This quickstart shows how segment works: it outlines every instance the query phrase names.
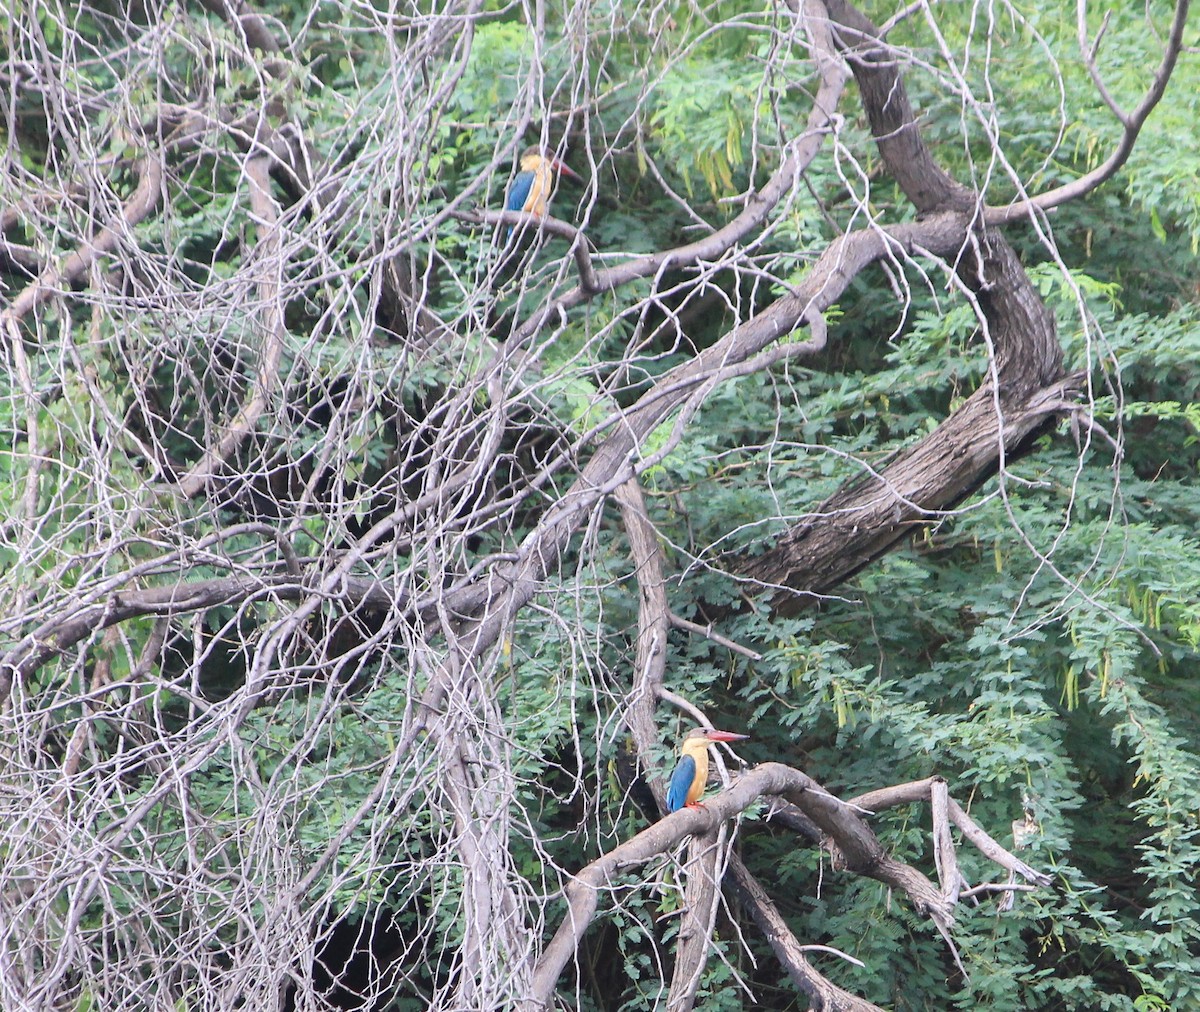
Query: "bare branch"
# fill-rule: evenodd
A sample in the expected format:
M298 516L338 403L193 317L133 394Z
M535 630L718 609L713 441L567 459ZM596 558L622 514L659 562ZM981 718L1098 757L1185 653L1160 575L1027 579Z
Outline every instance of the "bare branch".
M947 784L943 778L933 778L930 784L930 798L934 860L943 897L948 904L952 905L958 902L961 885L961 879L950 829L948 810L949 797Z
M762 660L762 655L758 652L735 642L715 631L712 622L705 626L693 622L671 612L670 619L670 625L675 628L704 637L734 653L752 660Z
M0 702L6 699L15 680L22 681L48 661L97 632L134 618L150 615L177 616L229 605L239 606L255 598L264 597L296 601L314 597L314 589L290 575L254 578L239 575L111 594L111 599L48 620L12 646L0 661ZM395 598L383 584L375 580L347 577L342 582L342 595L345 600L383 609L395 606Z
M952 922L952 909L923 874L889 856L871 831L847 803L837 800L802 772L778 763L764 763L738 778L731 788L705 801L705 809L683 809L662 820L580 869L567 888L568 911L555 935L540 957L534 976L534 997L539 1004L548 1004L561 971L577 947L596 911L601 891L616 888L621 876L673 847L690 834L711 840L717 828L765 795L781 795L805 812L828 836L839 854L838 866L882 881L905 892L920 913L930 916L944 936ZM956 819L951 801L951 818Z
M159 154L148 154L140 160L137 166L138 185L122 207L120 224L107 225L58 264L49 265L0 314L0 323L6 335L10 330L10 321L20 321L30 312L73 283L82 280L100 257L114 250L120 241L130 235L130 230L154 210L162 197L163 167Z
M565 239L570 245L580 278L579 286L583 293L590 295L598 293L600 289L587 238L583 232L566 222L549 215L537 215L525 212L508 210L500 211L477 210L472 212L457 212L454 217L467 222L506 227L514 230L513 235L535 234L540 231Z
M967 839L992 861L1024 878L1035 885L1046 886L1053 881L1051 876L1037 871L1015 857L1002 847L974 822L956 802L950 799L948 803L948 813L951 820L963 833Z
M676 958L667 1004L669 1012L691 1012L707 959L719 906L720 892L719 885L732 848L732 834L727 835L727 826L721 825L708 834L693 836L687 843L687 861L682 871L686 878L676 948Z
M947 797L945 804L946 815L985 856L1005 869L1019 874L1028 881L1040 886L1050 885L1052 878L1029 867L1003 848L974 822L952 798ZM923 780L887 787L851 798L846 803L874 812L901 805L917 802L931 801L933 788L945 782L940 777L931 777Z

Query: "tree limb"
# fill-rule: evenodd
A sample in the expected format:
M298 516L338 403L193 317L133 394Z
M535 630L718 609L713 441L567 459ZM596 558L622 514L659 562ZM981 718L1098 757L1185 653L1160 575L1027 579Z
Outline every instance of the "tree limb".
M0 323L7 334L9 321L18 321L68 286L84 278L93 264L102 256L114 250L122 238L129 236L130 230L154 210L162 196L163 168L160 154L150 152L139 161L136 170L138 185L122 207L119 223L107 225L59 263L51 263L26 287L0 315Z
M737 567L744 576L774 591L774 606L791 612L843 582L930 520L960 503L1050 423L1073 388L1073 381L1061 379L1062 355L1053 320L1008 242L994 229L979 229L974 217L978 196L952 179L936 164L920 133L897 66L872 23L846 0L827 0L856 78L878 147L888 169L915 207L925 215L957 213L968 217L963 247L952 254L924 247L929 252L954 258L962 286L970 293L991 351L992 368L988 379L940 425L880 471L867 468L788 531L767 552L740 560Z
M724 823L708 833L691 837L687 845L687 859L683 871L685 880L676 945L676 956L667 1003L668 1012L691 1012L709 952L721 895L719 886L733 842Z

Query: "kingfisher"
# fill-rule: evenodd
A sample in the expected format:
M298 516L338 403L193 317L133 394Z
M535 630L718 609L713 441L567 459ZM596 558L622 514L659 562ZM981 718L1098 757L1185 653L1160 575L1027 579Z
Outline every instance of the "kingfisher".
M511 211L523 211L539 216L545 216L554 181L555 171L579 182L584 180L558 158L535 146L530 146L520 156L520 169L508 193L505 208Z
M703 807L699 800L705 790L708 774L708 749L711 743L747 740L749 736L710 728L698 727L688 732L681 745L679 761L670 779L667 794L667 809L672 813L684 807L692 808Z

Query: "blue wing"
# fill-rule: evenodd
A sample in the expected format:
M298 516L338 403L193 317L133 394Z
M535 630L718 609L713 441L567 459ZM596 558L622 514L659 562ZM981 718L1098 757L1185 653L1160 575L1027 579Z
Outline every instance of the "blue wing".
M667 807L669 812L677 811L685 806L688 792L692 785L696 774L696 764L692 756L683 756L680 760L673 773L670 780L667 793Z
M536 174L532 171L522 171L516 176L508 194L506 205L506 210L517 211L523 210L532 190Z

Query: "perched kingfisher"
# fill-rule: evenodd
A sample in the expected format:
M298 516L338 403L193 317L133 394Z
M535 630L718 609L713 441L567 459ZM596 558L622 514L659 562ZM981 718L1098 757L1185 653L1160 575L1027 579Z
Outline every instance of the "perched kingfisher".
M746 740L749 736L710 728L696 728L688 732L682 742L680 759L670 779L667 794L667 807L669 812L674 812L686 806L690 808L703 807L699 800L704 791L708 775L708 749L711 743Z
M505 208L511 211L522 211L541 216L546 214L548 202L553 188L555 171L582 183L582 178L559 159L532 145L521 154L520 169L508 193Z

